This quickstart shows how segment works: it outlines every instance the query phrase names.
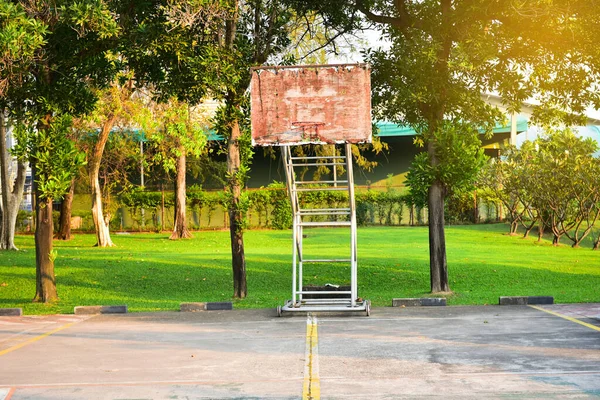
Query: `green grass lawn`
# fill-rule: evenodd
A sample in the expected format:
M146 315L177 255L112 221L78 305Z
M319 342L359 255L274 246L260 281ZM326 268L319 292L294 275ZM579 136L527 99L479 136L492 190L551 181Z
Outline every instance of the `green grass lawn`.
M31 300L35 292L35 254L33 236L17 236L16 243L20 252L0 252L0 307L22 307L25 314L72 313L75 305L104 305L127 304L130 311L177 310L180 302L201 301L230 301L232 292L229 231L204 231L195 233L192 240L170 241L167 234L112 235L117 247L106 249L92 247L95 242L94 235L78 235L70 242L57 242L56 278L60 301L53 305L32 304ZM447 252L452 295L448 296L448 304L496 304L500 295L552 295L556 302L600 302L600 253L587 248L573 249L568 246L552 247L549 242L536 243L534 239L523 239L506 235L506 225L447 226ZM374 306L390 305L393 297L420 297L428 295L429 280L427 227L369 227L359 229L359 295L372 301ZM249 297L235 302L235 308L275 307L291 297L291 231L246 231L245 238ZM318 258L345 256L348 250L348 234L346 230L316 229L306 230L305 255ZM348 268L340 265L311 265L305 272L305 283L323 284L327 283L344 284L349 280Z

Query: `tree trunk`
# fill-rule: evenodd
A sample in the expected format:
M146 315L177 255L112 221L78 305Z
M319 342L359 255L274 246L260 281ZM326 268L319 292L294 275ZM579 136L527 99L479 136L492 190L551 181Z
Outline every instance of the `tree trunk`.
M238 172L241 164L239 139L240 137L240 131L238 121L233 121L231 129L231 134L228 145L228 157L227 162L229 178L229 188L231 196L231 202L229 208L230 232L231 239L232 261L234 288L234 297L239 298L245 298L247 295L246 270L243 236L243 223L242 214L240 210L241 184L238 177Z
M187 227L186 212L186 159L185 150L182 146L180 149L180 154L177 161L175 189L174 222L174 229L169 239L173 240L183 238L191 238L192 236Z
M17 160L17 173L14 181L11 186L8 170L10 159L6 144L6 130L4 116L4 110L0 110L0 173L1 189L2 193L1 200L2 218L0 234L0 249L7 250L18 250L14 243L14 238L19 206L23 198L23 194L26 175L26 164Z
M9 187L8 168L9 158L6 146L7 132L5 124L5 112L3 108L0 111L0 179L1 189L0 210L1 214L0 229L0 248L6 249L5 244L8 232L8 220L7 216Z
M430 280L432 293L441 292L450 292L449 285L445 243L444 220L444 188L442 183L438 181L434 181L428 192L429 241L430 257Z
M243 236L243 220L240 208L241 188L241 183L238 174L241 164L240 145L239 141L241 134L236 111L230 109L231 113L229 115L235 117L231 122L228 144L227 169L229 178L229 187L231 198L229 205L229 212L232 259L232 264L234 287L234 298L245 298L247 294L246 269ZM238 11L238 2L235 2L235 11L229 20L226 21L225 38L225 47L233 51L235 47L235 39L237 27ZM233 108L237 108L240 102L235 93L228 91L226 98L226 106Z
M553 246L559 246L560 244L560 236L556 234L553 234L553 240L552 242Z
M71 240L71 225L72 203L74 194L75 178L71 182L70 190L64 197L61 204L59 223L59 229L55 237L58 240Z
M435 178L428 191L428 215L430 259L430 281L432 293L450 291L446 255L444 223L445 188L443 182ZM450 53L452 46L452 39L449 33L451 24L451 10L452 4L451 0L441 0L441 28L446 33L441 39L441 45L438 50L435 68L438 75L435 79L440 79L444 82L450 82L450 75L448 65ZM427 146L427 150L431 165L435 169L440 165L436 154L437 144L433 135L444 120L446 103L448 95L446 85L441 85L438 98L430 105L431 116L429 128L430 137Z
M544 223L542 219L540 219L538 225L538 242L541 242L543 238L544 232Z
M512 236L517 235L518 226L519 224L517 219L512 219L510 226L510 235Z
M165 220L164 222L165 214L165 196L164 185L165 184L161 183L161 231L162 233L165 229Z
M474 211L473 215L474 219L474 223L477 224L479 221L479 210L478 203L477 190L474 190Z
M35 210L36 218L35 243L36 251L36 293L33 301L46 303L58 300L54 270L53 235L52 199L44 199L40 198L41 194L34 180L33 184L36 201L36 206ZM32 165L32 171L35 172L35 165Z
M536 223L535 218L529 225L525 226L525 232L523 238L528 238L529 235L531 231L534 227Z
M116 115L110 114L107 118L98 136L98 140L94 146L88 163L92 202L92 213L97 239L96 247L109 247L114 246L110 236L109 227L105 220L102 201L102 192L99 180L99 174L100 164L105 146L111 130L114 125L116 119Z

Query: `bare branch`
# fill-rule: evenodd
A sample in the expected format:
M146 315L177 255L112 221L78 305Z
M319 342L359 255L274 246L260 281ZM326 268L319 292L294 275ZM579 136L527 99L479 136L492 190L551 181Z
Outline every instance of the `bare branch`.
M221 21L231 17L232 11L217 4L210 5L204 4L200 6L192 4L188 2L169 2L169 5L163 7L168 23L173 27L170 29L183 28L189 28L198 25L202 25L210 27L220 25Z
M346 33L346 32L341 31L336 33L333 37L328 38L327 41L323 44L311 50L306 54L302 57L301 56L300 60L303 60L318 51L329 46L333 46L334 48L334 53L337 54L337 47L335 41L338 38Z
M425 29L424 28L423 22L419 19L413 17L407 12L405 0L394 0L394 6L398 15L394 17L377 14L371 11L369 7L366 5L364 0L356 0L356 8L366 16L370 20L377 23L389 25L407 34L407 28L415 28L421 30Z
M397 17L393 17L385 16L373 13L368 7L363 0L356 0L356 8L366 16L370 20L374 22L393 26L399 29L403 29L406 27L402 23L401 18Z

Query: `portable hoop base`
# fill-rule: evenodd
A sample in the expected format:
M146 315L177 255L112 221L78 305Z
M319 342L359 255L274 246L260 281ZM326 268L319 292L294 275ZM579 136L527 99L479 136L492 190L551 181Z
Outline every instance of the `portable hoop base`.
M277 309L278 316L282 316L283 312L360 312L365 311L367 316L370 316L371 307L370 300L364 300L356 301L353 306L350 299L323 299L317 299L303 300L299 303L295 303L291 300L289 300L282 306L278 306Z
M281 147L282 157L286 173L286 180L293 213L292 299L277 308L279 317L284 312L356 312L365 311L368 317L370 313L370 301L359 298L357 291L357 225L355 207L351 144L345 143L345 155L339 155L335 152L329 156L292 156L290 145ZM350 228L349 258L316 259L305 257L303 250L304 227L345 227ZM350 274L350 290L308 290L303 284L304 263L334 263L348 265ZM313 191L348 191L348 203L347 207L325 208L303 208L299 198L299 193ZM296 180L295 167L318 167L320 166L330 166L333 172L333 180L305 181ZM345 167L346 173L346 179L339 179L336 169L339 165ZM320 217L318 221L311 220L315 215Z

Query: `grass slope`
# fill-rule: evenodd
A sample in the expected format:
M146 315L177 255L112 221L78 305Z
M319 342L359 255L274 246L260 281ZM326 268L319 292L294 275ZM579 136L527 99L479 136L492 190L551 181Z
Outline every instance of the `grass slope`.
M54 305L32 304L31 300L35 292L35 250L32 236L20 236L15 239L20 252L0 252L0 307L22 307L26 314L72 313L75 305L128 304L130 311L177 310L181 301L227 301L231 299L232 287L229 249L229 233L225 231L196 232L192 240L170 241L167 234L137 234L112 236L118 247L103 249L92 247L95 241L94 235L78 235L70 242L54 242L59 255L56 261L56 276L60 302ZM496 304L500 295L553 295L557 302L600 302L600 252L593 252L589 248L573 249L567 246L553 247L548 242L536 243L534 239L523 239L506 235L506 225L455 226L447 228L447 249L451 288L455 294L448 296L448 304ZM372 300L375 306L390 305L392 297L420 297L428 295L429 283L427 227L369 227L359 229L359 295ZM235 302L235 308L275 307L291 297L291 231L247 231L245 235L249 298ZM349 236L344 229L305 230L305 256L317 258L347 257ZM305 269L305 283L323 284L327 283L342 284L349 280L348 268L340 264L311 265Z

